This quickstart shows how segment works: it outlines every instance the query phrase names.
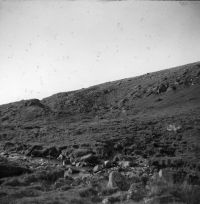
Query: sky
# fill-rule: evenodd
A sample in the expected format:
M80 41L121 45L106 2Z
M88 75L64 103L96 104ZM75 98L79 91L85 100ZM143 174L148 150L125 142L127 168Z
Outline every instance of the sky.
M138 1L128 0L124 1L88 0L58 0L54 1L50 0L0 0L0 104L3 104L24 99L37 98L41 99L56 93L69 91L84 88L105 82L136 76L146 73L194 62L200 61L200 2Z

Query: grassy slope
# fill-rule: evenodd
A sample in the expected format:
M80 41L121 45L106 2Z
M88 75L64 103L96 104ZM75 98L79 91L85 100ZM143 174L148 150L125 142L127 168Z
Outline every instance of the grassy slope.
M111 82L71 92L57 94L39 101L39 100L22 101L0 106L0 140L3 142L9 140L25 143L39 142L44 144L69 145L88 143L96 145L97 141L116 141L121 140L128 149L133 143L140 149L146 150L150 148L153 153L146 153L150 156L156 154L155 142L169 145L165 148L170 148L174 147L176 151L175 155L186 155L185 158L195 158L199 157L200 129L200 62L152 73L137 77ZM166 127L170 124L180 125L181 129L177 132L168 132Z

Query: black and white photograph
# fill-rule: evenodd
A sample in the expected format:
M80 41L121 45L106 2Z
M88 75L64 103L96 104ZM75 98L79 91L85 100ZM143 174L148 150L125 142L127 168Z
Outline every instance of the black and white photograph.
M193 204L200 204L200 1L112 0L0 0L0 204Z

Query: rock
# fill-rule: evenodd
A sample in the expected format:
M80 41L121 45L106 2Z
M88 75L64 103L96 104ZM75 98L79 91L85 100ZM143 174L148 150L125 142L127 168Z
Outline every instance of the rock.
M16 176L26 173L31 173L31 170L28 168L20 165L20 164L6 160L7 159L0 158L0 178L7 177Z
M118 164L120 166L123 168L127 168L132 166L132 162L130 161L119 161Z
M110 203L109 198L106 198L102 200L102 204L111 204L111 201Z
M116 171L112 171L109 175L109 180L107 186L109 188L115 188L117 187L122 190L127 190L129 188L129 184L127 183L126 179L123 175Z
M25 106L38 106L43 108L44 106L40 101L39 99L32 99L25 101Z
M48 147L44 149L43 154L45 157L50 157L48 156L55 158L56 158L60 155L60 151L54 146L50 147Z
M48 157L57 158L60 154L60 152L55 146L43 148L42 146L38 145L34 146L33 145L32 149L30 149L29 153L28 151L26 155L29 156L29 155L33 157Z
M181 129L181 126L179 125L171 124L167 126L167 129L168 131L172 131L176 132Z
M1 152L0 155L0 157L8 157L10 155L6 152Z
M28 149L25 153L26 156L32 156L30 155L34 156L35 155L31 153L36 150L36 151L39 150L39 151L43 149L42 145L34 145ZM36 154L37 154L37 153L36 152Z
M85 155L80 158L80 161L83 162L84 162L95 165L98 161L98 158L94 155L91 153L86 155Z
M105 168L109 168L112 167L112 162L109 160L105 161L104 162L104 166Z
M75 149L71 155L72 157L76 158L81 157L87 155L91 153L93 153L91 149Z
M102 170L102 166L101 165L97 165L93 168L93 172L96 173Z
M70 159L71 158L67 158L65 155L61 154L60 154L57 159L58 160L62 161L63 166L70 164L71 164Z
M67 171L64 172L64 178L73 174L76 174L80 172L81 171L77 168L73 167L69 167Z
M157 87L157 93L159 94L167 91L168 85L169 84L161 84L161 85Z
M122 158L121 154L118 154L114 156L112 160L113 163L116 163L121 160L121 156Z

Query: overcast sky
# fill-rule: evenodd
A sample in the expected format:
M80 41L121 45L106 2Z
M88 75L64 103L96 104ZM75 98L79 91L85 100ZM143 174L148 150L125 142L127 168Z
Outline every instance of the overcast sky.
M61 0L55 1L46 0L26 1L9 0L5 1L0 1L0 104L23 99L34 98L43 98L55 93L78 89L105 82L135 76L146 73L192 62L200 61L200 2L189 3L153 1L97 1L93 0L89 1L65 1Z

